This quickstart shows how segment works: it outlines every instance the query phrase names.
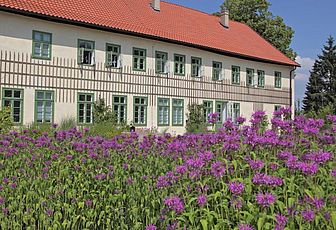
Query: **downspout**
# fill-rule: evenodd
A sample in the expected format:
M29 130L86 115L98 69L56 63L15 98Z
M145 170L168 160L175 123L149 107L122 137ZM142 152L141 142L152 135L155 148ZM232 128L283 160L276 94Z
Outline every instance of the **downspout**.
M292 101L293 97L292 81L292 76L297 67L295 66L290 72L290 101L289 105L290 103L290 108L293 109L292 107L293 105ZM293 80L294 78L296 76L293 76Z

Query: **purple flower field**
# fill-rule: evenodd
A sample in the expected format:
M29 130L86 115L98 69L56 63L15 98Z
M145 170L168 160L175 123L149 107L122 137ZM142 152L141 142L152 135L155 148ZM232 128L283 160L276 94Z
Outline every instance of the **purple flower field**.
M268 125L264 112L256 112L252 117L248 126L228 121L216 132L173 137L168 134L162 135L150 135L140 139L136 133L124 134L110 139L89 136L87 131L74 129L63 131L56 128L50 133L41 133L36 130L13 131L0 137L0 229L141 229L145 230L166 229L310 229L336 229L336 116L330 116L325 120L316 120L298 116L294 120L288 119L289 110L283 108L276 112Z

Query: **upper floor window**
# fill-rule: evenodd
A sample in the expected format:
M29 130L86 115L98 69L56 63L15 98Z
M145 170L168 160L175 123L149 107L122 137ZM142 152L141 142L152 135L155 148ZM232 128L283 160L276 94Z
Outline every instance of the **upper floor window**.
M201 75L201 65L202 63L201 58L192 57L191 60L191 76L194 77L200 77Z
M106 66L114 68L118 68L122 67L121 61L121 57L120 52L121 54L121 47L118 45L110 44L106 44Z
M258 87L264 88L265 84L265 72L261 70L259 70L257 71L258 77Z
M246 69L246 82L247 86L254 86L254 69Z
M78 64L91 65L95 64L95 58L94 53L95 45L94 41L90 41L78 39Z
M33 31L33 49L32 56L33 58L50 59L51 57L52 36L52 35L53 34L44 32L37 31Z
M164 52L156 51L155 59L156 63L155 67L156 73L168 73L167 64L168 57L168 53Z
M240 84L240 67L236 66L232 66L232 84Z
M144 49L137 48L133 48L133 70L140 71L145 71L146 69L146 50Z
M215 62L214 60L213 65L213 80L217 81L218 80L222 80L223 76L222 75L222 63L220 62Z
M282 79L281 72L275 72L275 88L281 88L282 86Z
M11 115L14 123L22 123L23 105L23 90L19 89L3 89L3 93L2 104L3 107L9 107L11 111Z
M185 75L185 56L183 55L175 54L174 57L174 66L175 64L174 73L177 75Z

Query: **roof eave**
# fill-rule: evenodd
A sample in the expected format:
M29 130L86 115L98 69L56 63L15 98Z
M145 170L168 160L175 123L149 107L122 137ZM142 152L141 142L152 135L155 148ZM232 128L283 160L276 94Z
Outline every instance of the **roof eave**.
M67 24L94 29L111 32L134 36L141 36L141 37L170 43L182 45L186 46L200 49L224 55L243 59L248 60L260 62L280 65L292 67L301 67L298 63L293 64L289 63L281 62L273 60L260 58L252 56L241 54L223 50L213 48L186 42L176 40L147 34L132 31L109 27L99 25L85 22L67 19L59 17L42 14L18 9L11 8L3 6L0 6L0 11L17 14L30 17L41 19L49 21Z

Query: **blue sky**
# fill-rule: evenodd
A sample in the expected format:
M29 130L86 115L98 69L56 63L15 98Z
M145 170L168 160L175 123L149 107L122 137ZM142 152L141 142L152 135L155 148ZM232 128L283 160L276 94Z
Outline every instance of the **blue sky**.
M292 44L292 48L297 52L298 56L297 60L303 67L297 70L295 91L296 95L296 98L301 98L304 96L305 88L309 75L309 71L315 60L318 54L320 54L323 46L326 42L328 37L331 35L336 39L336 13L335 15L336 4L336 0L270 0L272 5L271 10L274 15L278 15L284 18L285 23L292 27L295 32L294 38ZM164 0L170 2L200 10L204 12L211 13L219 11L219 7L225 0Z

